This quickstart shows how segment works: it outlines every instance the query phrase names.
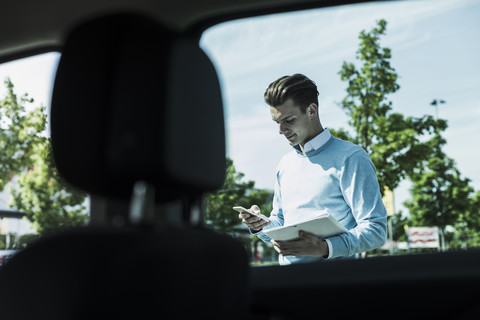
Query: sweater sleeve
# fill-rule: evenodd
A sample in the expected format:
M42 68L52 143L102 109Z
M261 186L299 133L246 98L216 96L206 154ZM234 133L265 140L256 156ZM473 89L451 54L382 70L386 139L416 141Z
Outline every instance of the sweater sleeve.
M342 256L350 256L354 254L364 252L381 246L385 243L387 234L387 214L381 196L375 168L367 153L363 150L354 153L345 161L340 174L340 185L344 198L350 208L357 225L346 233L334 237L330 237L332 248L331 258Z

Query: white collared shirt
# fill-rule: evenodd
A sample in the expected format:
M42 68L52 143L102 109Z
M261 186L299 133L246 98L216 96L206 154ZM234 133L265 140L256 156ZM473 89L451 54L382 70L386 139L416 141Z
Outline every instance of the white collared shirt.
M327 127L322 132L306 143L305 144L303 150L304 148L304 154L310 151L312 151L316 150L321 147L330 139L331 135Z

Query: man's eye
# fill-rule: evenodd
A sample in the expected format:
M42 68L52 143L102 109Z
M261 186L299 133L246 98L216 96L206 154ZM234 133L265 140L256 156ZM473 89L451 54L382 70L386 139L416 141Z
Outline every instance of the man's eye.
M293 123L295 119L291 119L284 121L288 124L292 124Z

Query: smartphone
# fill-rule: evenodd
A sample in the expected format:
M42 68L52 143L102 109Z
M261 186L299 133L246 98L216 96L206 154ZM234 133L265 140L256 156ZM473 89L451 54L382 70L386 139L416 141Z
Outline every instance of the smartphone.
M260 213L261 214L256 213L249 209L247 209L241 206L234 206L233 209L241 213L241 212L245 212L258 217L268 222L271 222L271 220L267 217L264 215Z

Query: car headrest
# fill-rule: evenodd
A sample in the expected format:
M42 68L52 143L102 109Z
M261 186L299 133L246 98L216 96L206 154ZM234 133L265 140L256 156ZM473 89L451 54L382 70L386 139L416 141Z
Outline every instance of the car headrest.
M90 193L108 197L125 198L130 196L135 182L142 180L154 186L157 201L171 200L216 189L223 184L225 173L225 138L222 102L220 88L216 72L211 62L198 45L198 41L178 34L147 17L128 14L98 18L74 28L67 38L55 78L51 109L51 136L54 160L60 175L73 185Z

